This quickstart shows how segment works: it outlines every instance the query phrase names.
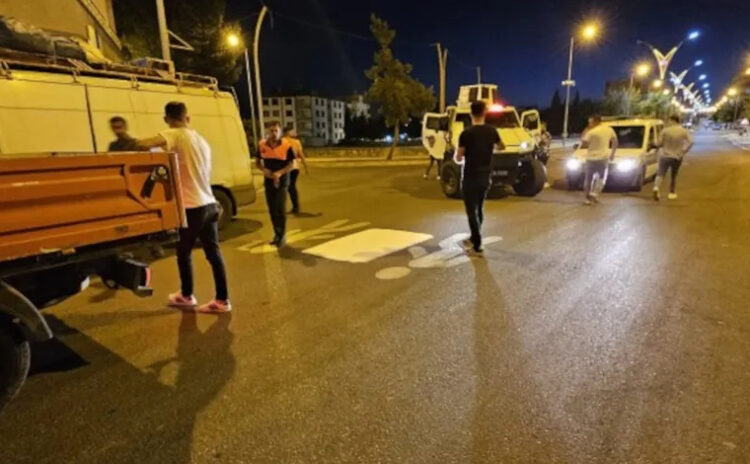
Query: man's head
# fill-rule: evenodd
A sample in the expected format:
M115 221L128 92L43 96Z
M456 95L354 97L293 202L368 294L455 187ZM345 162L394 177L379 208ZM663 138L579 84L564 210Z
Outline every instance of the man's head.
M109 121L112 132L119 138L124 138L128 136L128 128L127 121L123 117L119 116L113 116Z
M481 101L476 101L471 103L471 112L472 118L476 121L483 121L487 112L487 108L485 102Z
M297 133L295 129L292 127L287 127L284 131L284 136L287 137L291 138L295 138L297 137Z
M602 119L602 118L599 114L595 114L590 116L588 120L589 122L589 127L593 128L597 126L601 123Z
M670 123L675 124L680 124L681 121L680 120L679 116L675 115L671 115L669 118Z
M268 123L268 139L271 141L277 141L281 138L282 132L281 125L279 121L272 121Z
M164 121L171 127L185 127L189 122L189 117L187 113L187 109L184 103L173 101L175 102L170 102L165 105L165 112Z

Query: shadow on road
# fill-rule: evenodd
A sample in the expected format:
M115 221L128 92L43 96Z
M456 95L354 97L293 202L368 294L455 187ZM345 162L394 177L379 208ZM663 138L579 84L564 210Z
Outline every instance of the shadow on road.
M408 174L394 175L391 179L390 188L402 193L405 193L415 198L421 199L446 201L446 199L442 192L439 182L432 178L428 180L423 179L420 175L412 171Z

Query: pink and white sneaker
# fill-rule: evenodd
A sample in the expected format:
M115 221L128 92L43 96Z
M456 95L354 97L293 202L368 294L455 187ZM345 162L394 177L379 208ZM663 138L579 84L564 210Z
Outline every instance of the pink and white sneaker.
M181 292L177 292L169 295L168 300L168 305L171 307L188 310L194 310L198 304L197 299L192 295L189 297L185 297Z
M231 304L229 300L213 300L208 303L203 305L202 305L196 309L197 312L215 314L221 314L230 312L232 309Z

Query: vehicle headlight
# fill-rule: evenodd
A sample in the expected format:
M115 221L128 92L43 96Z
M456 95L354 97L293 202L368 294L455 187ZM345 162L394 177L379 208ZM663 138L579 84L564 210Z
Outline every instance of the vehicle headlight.
M627 172L632 170L636 167L636 163L634 160L630 159L624 159L616 161L616 167L618 171L623 172Z
M530 146L529 142L525 141L524 141L520 143L520 149L523 150L527 150L531 147Z
M566 168L571 171L576 171L581 169L582 163L578 159L572 158L566 162Z

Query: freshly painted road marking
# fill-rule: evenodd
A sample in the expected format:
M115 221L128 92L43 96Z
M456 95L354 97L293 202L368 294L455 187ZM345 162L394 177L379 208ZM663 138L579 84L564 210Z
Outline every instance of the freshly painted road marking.
M369 222L349 223L348 219L335 221L318 228L307 230L294 229L287 232L287 244L291 244L303 241L312 240L329 240L335 238L337 234L367 227L370 223ZM238 250L249 252L253 254L274 253L278 251L276 247L269 245L263 240L255 240L239 247Z
M376 278L383 280L393 280L402 278L408 275L412 271L406 267L397 266L395 267L390 267L379 270L376 274Z
M432 235L399 230L373 228L352 234L303 250L304 253L336 261L355 263L366 263L401 250L406 249L419 243L432 239Z

